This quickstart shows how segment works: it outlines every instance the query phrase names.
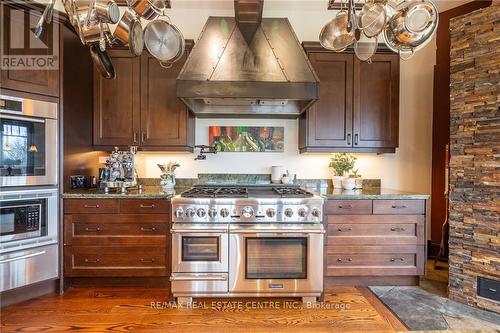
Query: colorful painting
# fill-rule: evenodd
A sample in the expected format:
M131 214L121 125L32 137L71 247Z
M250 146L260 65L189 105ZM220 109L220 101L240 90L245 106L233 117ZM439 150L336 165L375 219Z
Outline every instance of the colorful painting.
M218 152L284 152L284 127L245 127L213 126L209 126L209 144L214 146Z

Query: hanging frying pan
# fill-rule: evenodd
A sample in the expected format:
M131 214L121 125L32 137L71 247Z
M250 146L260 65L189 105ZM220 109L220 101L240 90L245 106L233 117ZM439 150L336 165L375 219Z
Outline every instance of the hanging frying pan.
M109 56L106 52L101 50L98 44L94 44L90 46L90 54L96 68L103 77L107 79L115 79L116 75L112 62Z

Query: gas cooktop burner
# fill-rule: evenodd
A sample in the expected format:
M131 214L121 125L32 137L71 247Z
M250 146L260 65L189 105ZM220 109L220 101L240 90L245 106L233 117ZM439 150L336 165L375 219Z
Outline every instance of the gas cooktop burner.
M248 192L247 188L243 187L194 187L182 193L181 192L181 197L192 198L244 198L248 198Z
M313 197L314 194L297 186L274 186L269 186L195 186L186 191L181 193L181 197L188 198L248 198L265 197L270 198L274 197L283 198L304 198Z
M283 198L295 198L312 197L313 195L312 193L298 187L273 187L273 190L279 195Z

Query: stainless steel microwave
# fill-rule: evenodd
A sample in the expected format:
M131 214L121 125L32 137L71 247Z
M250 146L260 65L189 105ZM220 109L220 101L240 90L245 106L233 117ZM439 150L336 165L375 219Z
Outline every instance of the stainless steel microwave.
M2 191L0 195L0 253L16 250L20 248L37 246L51 244L57 241L58 211L58 190L54 188L52 189L27 189L12 191Z
M58 185L58 112L57 103L0 95L0 187L43 185Z

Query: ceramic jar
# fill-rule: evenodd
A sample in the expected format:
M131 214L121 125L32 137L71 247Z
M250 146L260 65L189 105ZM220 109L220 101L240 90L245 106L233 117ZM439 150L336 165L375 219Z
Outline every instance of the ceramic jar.
M173 193L176 181L175 183L175 176L174 172L168 171L166 171L161 173L160 177L160 181L161 189L163 193Z
M333 176L332 178L333 188L336 189L342 189L342 181L346 178L343 176Z
M356 182L354 178L344 178L342 181L342 188L346 190L353 190L356 186Z

